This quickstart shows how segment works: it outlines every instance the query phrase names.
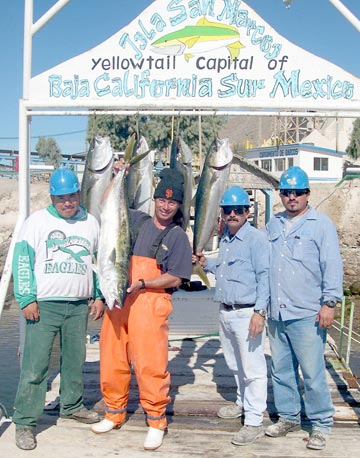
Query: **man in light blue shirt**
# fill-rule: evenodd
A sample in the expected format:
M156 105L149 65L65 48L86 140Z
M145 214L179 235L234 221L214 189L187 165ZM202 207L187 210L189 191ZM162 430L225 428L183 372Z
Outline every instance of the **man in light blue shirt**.
M263 413L266 409L267 389L267 370L264 352L265 322L269 298L269 245L264 233L252 227L248 221L250 203L248 193L238 186L232 186L224 194L220 203L223 218L226 224L226 228L220 242L219 254L217 258L205 258L202 253L196 253L201 265L216 276L215 300L221 302L219 316L220 328L219 332L225 359L229 368L233 372L237 387L237 403L219 408L218 416L222 418L236 418L241 416L244 410L244 427L231 439L234 445L246 445L264 436L263 421Z
M309 449L322 450L326 444L326 434L331 431L334 411L329 390L327 385L324 352L327 330L333 323L336 303L342 299L343 291L343 271L338 239L335 226L327 216L310 207L308 203L310 192L308 175L300 167L291 167L281 175L279 188L281 200L285 210L272 217L266 227L270 244L270 278L271 304L268 325L272 359L272 376L275 405L279 415L279 421L266 429L265 434L272 437L279 437L299 428L301 408L301 395L299 387L299 366L302 372L304 383L304 399L305 411L312 427L307 445Z

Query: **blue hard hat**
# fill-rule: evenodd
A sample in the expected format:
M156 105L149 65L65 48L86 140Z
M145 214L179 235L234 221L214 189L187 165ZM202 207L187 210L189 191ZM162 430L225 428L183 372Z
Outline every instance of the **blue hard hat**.
M80 185L76 174L72 171L66 167L62 167L57 169L52 175L50 179L50 190L49 188L50 195L60 195L71 194L76 192L80 190Z
M248 193L244 189L239 186L233 186L225 191L220 202L220 207L229 206L250 206L250 201Z
M282 173L280 179L280 183L278 189L282 190L283 189L310 189L309 181L308 176L300 167L296 166L292 166Z

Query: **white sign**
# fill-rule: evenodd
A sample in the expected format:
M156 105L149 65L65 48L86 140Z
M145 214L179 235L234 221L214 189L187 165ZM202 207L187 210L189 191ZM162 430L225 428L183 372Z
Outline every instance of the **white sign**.
M360 80L335 65L300 48L283 38L248 6L240 0L157 0L152 3L138 18L100 45L32 78L30 85L30 100L46 106L85 107L117 107L121 109L214 109L269 108L293 110L360 109Z

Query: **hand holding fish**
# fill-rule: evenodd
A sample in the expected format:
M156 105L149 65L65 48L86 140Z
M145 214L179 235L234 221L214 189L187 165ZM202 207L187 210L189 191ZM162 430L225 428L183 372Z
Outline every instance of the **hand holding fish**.
M206 267L207 264L206 259L203 253L197 253L192 255L192 260L193 264L196 264L198 262L202 267Z
M114 177L121 171L125 169L125 176L129 174L130 164L126 164L124 158L120 158L114 162L113 167L113 171ZM108 194L110 188L111 182L110 182L104 191L102 196L101 203L103 203L105 199Z
M116 162L115 160L113 167L114 175L115 175L119 172L125 168L126 168L126 175L129 173L130 165L125 163L125 159L122 157L120 157Z

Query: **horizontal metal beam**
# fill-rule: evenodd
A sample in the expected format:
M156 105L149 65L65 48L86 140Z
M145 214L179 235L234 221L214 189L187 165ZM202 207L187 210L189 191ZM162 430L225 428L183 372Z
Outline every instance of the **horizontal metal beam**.
M172 104L151 103L140 103L134 106L134 103L116 102L113 100L83 100L71 103L67 102L66 103L54 100L43 100L23 99L24 106L28 109L64 109L69 111L85 109L92 110L138 110L147 111L151 110L160 111L159 105L164 110L170 110L177 111L181 110L194 111L208 110L217 111L315 111L329 111L334 112L345 111L343 112L352 111L360 112L360 100L355 100L347 102L328 103L326 102L317 104L303 101L299 102L293 101L274 102L258 101L249 101L248 104L226 104L220 105L219 101L204 102L202 106L197 108L191 106L191 101L184 101L178 100Z
M64 116L117 115L131 116L140 115L161 115L165 116L180 115L194 116L198 115L205 116L253 116L276 117L316 117L339 118L355 118L360 117L360 110L350 111L321 111L317 112L311 111L279 111L231 110L155 110L151 109L147 110L128 110L120 109L102 110L28 110L26 116Z

